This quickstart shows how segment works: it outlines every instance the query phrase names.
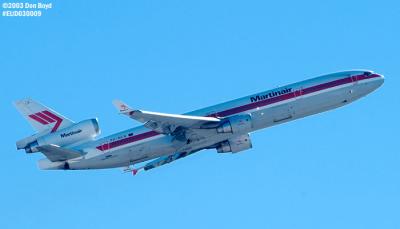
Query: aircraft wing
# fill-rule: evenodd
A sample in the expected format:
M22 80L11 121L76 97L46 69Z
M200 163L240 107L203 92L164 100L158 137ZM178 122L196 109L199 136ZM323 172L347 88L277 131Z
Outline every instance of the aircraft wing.
M113 103L122 115L123 114L129 116L129 117L145 124L145 126L156 131L156 132L165 134L169 134L175 131L179 127L187 129L193 128L195 129L200 127L206 124L218 124L221 120L217 118L212 117L208 117L185 115L172 114L153 112L133 109L128 106L121 101L115 100L114 99Z
M49 145L39 146L37 147L39 151L41 151L50 161L54 162L59 161L63 161L75 158L82 156L82 153L74 150L63 148L62 147L52 144Z

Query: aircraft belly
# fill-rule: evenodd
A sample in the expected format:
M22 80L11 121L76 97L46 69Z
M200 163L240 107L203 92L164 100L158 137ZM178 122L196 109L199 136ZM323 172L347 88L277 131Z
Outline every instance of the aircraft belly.
M173 147L172 140L170 136L162 136L162 137L128 148L128 156L131 163L138 163L142 161L151 159L157 157L161 154L164 154L171 153L175 152L175 148Z
M77 161L70 161L70 169L94 169L111 168L127 166L131 164L134 164L149 160L163 155L174 153L175 149L171 143L171 138L168 136L164 136L142 143L125 147L111 151L109 151L103 154L89 159Z

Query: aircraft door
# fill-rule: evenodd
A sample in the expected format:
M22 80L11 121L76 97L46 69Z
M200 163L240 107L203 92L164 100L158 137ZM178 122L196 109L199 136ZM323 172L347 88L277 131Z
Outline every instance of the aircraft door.
M300 88L295 91L295 94L296 100L300 99L303 94L303 87Z
M297 117L301 112L302 108L304 105L304 98L302 97L303 95L303 87L301 87L294 91L295 97L295 101L293 102L293 106L291 107L293 116Z
M105 151L109 149L110 149L110 142L108 139L101 147L103 148L101 150Z
M358 76L351 76L352 81L354 85L357 85L358 83Z

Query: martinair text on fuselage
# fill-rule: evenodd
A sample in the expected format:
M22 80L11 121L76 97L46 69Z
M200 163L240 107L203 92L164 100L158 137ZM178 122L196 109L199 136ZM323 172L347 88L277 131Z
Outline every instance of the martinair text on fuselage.
M291 92L292 90L292 88L286 88L281 90L268 92L267 94L263 94L250 97L251 102L256 102L262 100L263 100L274 97L280 95L286 94Z
M97 119L90 119L76 123L47 107L31 99L23 99L15 102L15 106L28 122L36 129L37 133L17 142L17 149L23 149L28 153L42 152L46 158L39 160L40 169L59 169L63 170L98 169L124 167L126 171L131 171L135 174L141 170L148 170L166 164L204 149L216 149L218 153L236 153L252 148L250 133L265 128L336 108L352 102L370 93L380 87L384 81L384 76L367 70L353 70L340 72L321 76L282 87L248 96L180 115L145 111L132 108L120 101L115 100L114 104L120 113L144 124L103 138L96 139L100 132ZM143 166L131 167L146 161Z

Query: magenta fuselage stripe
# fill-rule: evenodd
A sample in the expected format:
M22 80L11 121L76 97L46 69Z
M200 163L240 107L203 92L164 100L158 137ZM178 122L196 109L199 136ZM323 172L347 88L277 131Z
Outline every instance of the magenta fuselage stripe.
M338 86L362 80L379 77L379 75L375 74L368 75L359 75L345 78L318 85L303 89L300 93L297 91L267 99L252 103L233 108L223 111L208 115L214 117L224 117L250 110L260 107L266 106L272 104L287 100L292 99L296 97L296 95L304 95L335 87ZM156 136L161 134L154 131L150 131L143 133L109 143L103 144L96 147L98 149L102 151L106 150L137 141Z
M138 141L155 136L160 134L154 131L148 131L150 132L141 133L143 134L136 135L126 138L116 141L109 143L109 147L112 148L114 148L123 145L128 144L132 142Z
M261 107L280 102L286 100L291 99L295 97L295 92L291 92L293 93L290 93L267 99L257 102L252 103L237 107L233 108L213 114L209 115L210 116L220 117L224 117L243 112L249 110L259 107Z
M160 134L154 131L150 131L144 133L128 137L128 138L121 139L107 144L108 143L95 147L98 149L102 151L117 147L123 145L128 144L133 142L138 141L155 136L159 135Z
M341 85L342 85L353 82L351 77L347 77L349 78L346 78L330 82L318 85L303 89L302 92L303 96L304 95L312 93L323 90Z

